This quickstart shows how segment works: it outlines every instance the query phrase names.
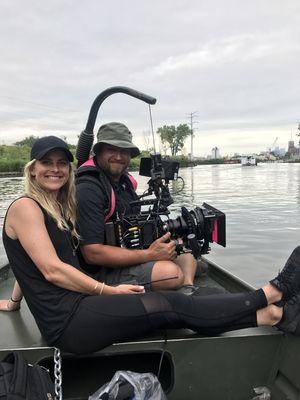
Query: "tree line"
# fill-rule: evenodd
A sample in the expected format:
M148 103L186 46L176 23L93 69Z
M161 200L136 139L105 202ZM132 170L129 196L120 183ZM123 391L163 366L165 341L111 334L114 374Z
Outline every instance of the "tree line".
M160 138L162 145L164 153L166 153L169 148L172 156L176 156L183 149L186 138L190 135L191 131L187 124L181 124L176 127L175 125L165 125L157 129L157 132ZM22 140L15 143L16 146L27 146L31 148L35 142L39 137L31 135ZM66 136L62 139L66 140ZM69 145L71 148L75 146Z
M33 145L39 138L38 136L30 135L22 140L15 142L14 145L0 145L0 172L22 172L22 170L29 158L30 151ZM157 132L160 138L163 152L166 154L169 148L171 152L171 156L177 157L183 166L186 164L184 157L177 156L178 155L183 148L185 140L190 134L190 129L187 124L181 124L177 126L171 125L165 125L157 129ZM132 160L132 168L138 168L139 158L136 160ZM75 153L76 146L69 144L71 151ZM147 156L150 152L142 152L142 156ZM66 136L62 139L66 140Z

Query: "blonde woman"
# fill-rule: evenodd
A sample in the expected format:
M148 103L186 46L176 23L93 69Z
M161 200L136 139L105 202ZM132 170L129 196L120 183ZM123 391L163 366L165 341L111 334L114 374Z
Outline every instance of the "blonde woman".
M66 143L58 138L50 136L38 140L32 148L30 161L25 168L25 196L14 201L7 211L3 231L3 240L9 261L24 296L42 334L50 346L54 345L66 351L82 354L96 351L116 341L142 335L154 329L188 327L200 332L220 333L224 331L259 325L277 325L280 329L298 334L298 327L294 328L295 320L299 320L299 303L288 300L300 291L300 254L299 247L295 250L281 273L263 288L248 294L231 294L197 297L170 291L144 293L143 286L127 285L109 286L86 275L81 271L76 254L79 239L76 230L73 174L71 168L72 155ZM13 293L12 302L19 299L21 291ZM281 308L273 303L282 301L286 304Z

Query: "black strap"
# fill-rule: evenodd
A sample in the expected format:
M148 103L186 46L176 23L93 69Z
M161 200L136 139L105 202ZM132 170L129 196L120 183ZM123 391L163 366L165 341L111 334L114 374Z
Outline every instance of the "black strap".
M99 181L100 177L100 175L98 179L95 175L84 174L82 175L77 177L75 181L76 185L78 185L85 182L92 183L98 187L103 192L103 188L108 202L107 207L104 212L105 215L108 215L110 210L111 202L111 186L109 186L105 181L105 184L103 184Z
M84 175L77 177L75 182L77 186L78 185L85 182L90 182L94 184L100 188L102 191L104 185L102 185L97 177L98 176L93 175L85 174Z
M28 364L24 357L20 353L16 352L10 352L2 361L8 363L13 364L13 368L11 384L9 390L10 393L14 393L18 394L22 397L26 398L26 390L27 380L28 368Z

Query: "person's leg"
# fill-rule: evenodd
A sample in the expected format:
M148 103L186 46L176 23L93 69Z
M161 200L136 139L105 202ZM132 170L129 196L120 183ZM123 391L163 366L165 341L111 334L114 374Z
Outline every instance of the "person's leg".
M272 305L269 305L265 308L258 310L256 314L257 318L257 325L260 326L273 326L277 324L282 318L283 314L283 308L273 305L275 304L270 304Z
M151 275L151 281L154 281L151 285L151 290L155 291L166 290L173 290L178 288L182 286L184 278L182 270L175 263L171 261L158 261L154 263L153 269Z
M113 286L121 284L131 284L144 285L146 292L151 290L150 284L152 272L155 263L151 261L146 263L122 268L106 268L105 283Z
M169 291L136 295L88 296L81 301L76 312L63 333L55 345L64 350L76 353L86 353L96 351L118 340L122 340L143 335L151 330L161 328L189 328L202 333L207 329L218 332L255 326L259 324L276 325L282 330L298 334L299 316L300 310L299 303L295 300L295 307L291 305L292 309L286 314L284 309L283 318L280 308L273 304L282 300L292 302L295 294L300 295L300 246L288 262L281 273L266 286L251 293L202 296L187 296L177 292ZM290 325L286 319L292 320L297 315L297 324L293 330L289 330ZM279 327L282 319L283 327ZM297 314L292 313L293 309ZM286 302L285 307L289 306Z
M238 319L228 324L221 327L205 328L201 329L201 333L208 335L215 335L223 333L227 331L231 331L241 329L252 327L265 326L278 326L278 322L281 321L283 313L283 309L277 306L271 304L266 307L262 309L257 310L256 313L252 313Z
M84 354L97 351L115 342L144 335L150 330L148 318L139 296L131 295L109 295L105 296L88 296L83 298L69 323L56 343L52 343L62 350L77 354ZM155 293L149 293L146 295L155 295Z
M87 296L81 302L75 314L59 339L55 344L63 350L78 353L85 353L97 351L106 346L118 341L141 336L153 330L163 328L189 328L204 334L208 328L217 332L245 327L256 326L256 310L267 306L267 299L262 289L253 293L239 294L231 294L202 297L192 297L173 291L168 291L138 295ZM249 320L245 320L249 315Z
M183 285L192 285L194 284L194 280L197 268L197 261L193 256L192 254L188 253L186 254L182 254L177 257L174 262L179 266L183 274Z
M151 278L153 280L164 279L172 276L176 276L176 271L179 278L173 280L158 282L151 286L152 290L156 290L175 289L179 288L182 284L187 285L192 284L196 270L196 261L191 254L184 254L176 258L175 262L180 265L180 269L170 261L160 261L155 263L154 266ZM283 301L287 300L300 290L300 246L297 246L291 254L284 267L277 277L271 280L271 285L267 285L266 290L274 294L274 288L277 289L277 293L283 293ZM179 270L183 271L183 278L180 274Z
M206 332L215 328L219 332L253 326L257 326L256 314L257 310L266 307L268 304L264 291L261 289L252 293L238 294L230 294L203 296L187 296L174 292L160 292L159 294L163 299L156 299L142 296L141 299L149 315L149 319L155 321L160 318L164 319L166 314L167 304L164 309L160 310L161 304L167 302L174 315L172 321L178 321L174 328L183 327L187 327L199 332Z
M183 279L183 275L181 270L176 264L171 261L160 261L156 262L153 261L142 264L122 269L119 275L119 283L134 283L145 286L145 291L172 290L182 286Z
M185 296L175 292L159 292L161 299L144 296L140 297L149 315L149 319L155 322L160 319L164 320L165 316L166 310L172 310L173 314L173 324L176 320L178 325L172 327L187 327L203 333L220 333L226 331L240 329L247 327L254 327L260 325L275 325L281 319L282 313L280 308L271 304L281 300L283 294L278 289L270 284L266 284L263 288L251 293L213 295L200 297L198 296Z
M101 268L97 275L96 279L109 285L130 284L136 284L145 286L145 291L169 290L176 289L182 286L183 276L181 269L176 264L171 261L150 261L150 262L123 268Z

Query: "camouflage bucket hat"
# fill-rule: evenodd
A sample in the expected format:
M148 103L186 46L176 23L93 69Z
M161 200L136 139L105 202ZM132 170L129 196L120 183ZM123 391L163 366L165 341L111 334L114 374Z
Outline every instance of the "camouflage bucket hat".
M140 152L137 146L132 143L132 134L124 124L116 122L112 122L103 125L100 127L97 136L97 143L93 146L93 151L96 155L100 148L103 143L122 148L126 149L130 149L132 158L138 156Z

